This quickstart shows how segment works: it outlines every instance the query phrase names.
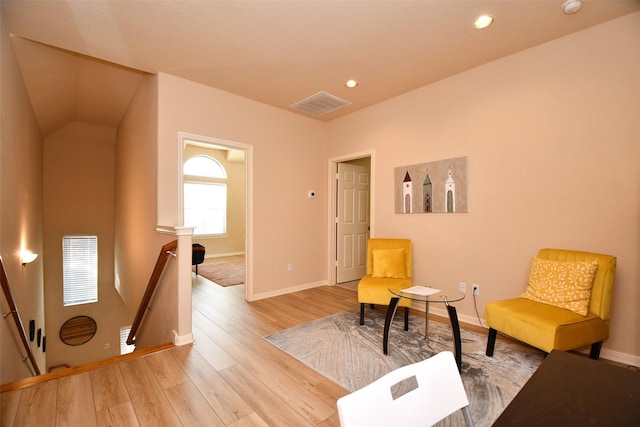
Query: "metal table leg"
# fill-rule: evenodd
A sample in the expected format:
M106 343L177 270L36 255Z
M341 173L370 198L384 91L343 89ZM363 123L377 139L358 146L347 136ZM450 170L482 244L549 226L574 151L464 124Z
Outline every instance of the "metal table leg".
M448 313L453 333L454 343L454 354L458 370L461 371L462 363L462 353L461 336L458 318L456 308L450 304L445 300L444 302ZM388 356L388 343L391 324L398 306L400 297L393 297L390 301L386 315L383 336L383 353ZM426 339L428 328L428 302L427 302L425 318L425 337Z
M386 315L383 336L383 352L386 356L388 353L388 339L391 323L395 314L399 301L399 297L392 297L390 301Z
M428 337L428 332L429 312L429 303L427 300L425 303L425 323L424 338L427 339Z
M461 338L460 329L457 314L456 307L452 306L445 302L447 309L453 332L455 352L454 353L457 366L459 371L461 371L462 362L461 361L462 357Z

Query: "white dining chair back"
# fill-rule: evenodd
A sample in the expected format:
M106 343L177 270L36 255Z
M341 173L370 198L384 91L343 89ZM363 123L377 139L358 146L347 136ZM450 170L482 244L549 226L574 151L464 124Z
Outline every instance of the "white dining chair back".
M437 354L426 360L399 368L383 376L372 383L337 400L337 406L341 427L381 427L400 426L405 427L430 426L459 410L467 427L474 426L470 413L469 402L453 355L449 350Z

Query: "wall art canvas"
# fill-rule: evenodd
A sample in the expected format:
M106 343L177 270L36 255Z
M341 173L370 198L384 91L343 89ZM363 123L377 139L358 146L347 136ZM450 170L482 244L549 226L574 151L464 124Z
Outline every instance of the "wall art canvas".
M468 213L467 194L467 156L406 166L396 167L394 172L395 194L394 200L395 208L395 213L401 214L422 213Z

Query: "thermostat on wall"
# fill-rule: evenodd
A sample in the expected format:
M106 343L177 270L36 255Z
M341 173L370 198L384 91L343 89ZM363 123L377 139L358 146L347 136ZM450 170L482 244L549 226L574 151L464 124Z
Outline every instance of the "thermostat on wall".
M315 198L316 196L316 191L312 190L309 190L308 193L308 197L311 198Z

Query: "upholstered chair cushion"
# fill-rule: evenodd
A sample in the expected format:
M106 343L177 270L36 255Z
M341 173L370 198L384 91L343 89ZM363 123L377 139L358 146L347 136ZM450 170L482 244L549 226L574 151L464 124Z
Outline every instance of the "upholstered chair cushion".
M507 299L488 303L486 323L492 328L542 350L549 353L554 349L562 351L566 351L609 338L609 321L603 321L596 315L592 313L583 316L571 311L524 298Z
M521 297L570 310L585 317L588 312L593 280L599 264L593 261L565 261L545 260L533 256L529 276L528 285Z
M367 275L362 278L358 286L358 301L361 303L365 303L383 305L389 305L390 300L393 296L388 289L392 287L394 288L401 289L411 287L412 283L411 278L400 279L390 278L378 278ZM406 298L401 298L398 306L411 306L411 300Z
M394 249L376 249L372 250L373 264L373 268L372 277L377 278L394 278L403 279L407 278L407 275L405 263L405 252L404 248L398 248Z

